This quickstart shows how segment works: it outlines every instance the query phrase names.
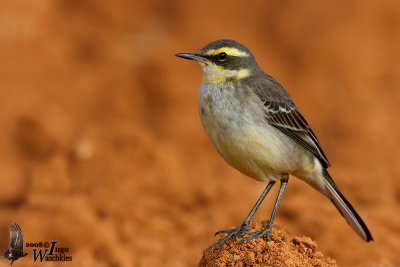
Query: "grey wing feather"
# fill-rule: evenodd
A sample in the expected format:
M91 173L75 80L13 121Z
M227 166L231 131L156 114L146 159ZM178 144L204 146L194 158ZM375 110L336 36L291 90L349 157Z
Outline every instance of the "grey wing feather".
M256 94L264 104L265 116L267 122L283 132L305 148L318 158L324 168L328 168L330 166L329 162L322 149L315 135L304 118L295 106L289 96L280 84L267 74L262 80L258 80L253 86Z
M23 237L21 229L19 225L15 223L10 226L10 234L9 247L12 253L14 251L22 252L23 248Z
M303 146L318 158L321 162L324 168L329 167L329 162L321 148L319 143L315 135L303 117L294 105L280 102L270 101L264 100L265 106L265 113L267 122L274 126L299 143Z

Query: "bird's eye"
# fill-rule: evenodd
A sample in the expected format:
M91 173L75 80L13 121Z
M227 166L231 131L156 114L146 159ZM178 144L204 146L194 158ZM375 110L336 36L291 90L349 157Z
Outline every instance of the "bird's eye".
M218 60L221 61L225 61L227 57L227 54L224 52L222 52L218 54Z

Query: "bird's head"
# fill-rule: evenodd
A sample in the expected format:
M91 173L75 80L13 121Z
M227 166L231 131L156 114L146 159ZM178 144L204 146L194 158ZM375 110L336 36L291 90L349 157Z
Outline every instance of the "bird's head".
M190 53L178 53L176 56L187 59L197 61L202 67L205 79L209 83L219 83L233 81L238 81L251 75L260 70L251 52L244 46L236 41L227 39L220 39L208 44L198 52Z

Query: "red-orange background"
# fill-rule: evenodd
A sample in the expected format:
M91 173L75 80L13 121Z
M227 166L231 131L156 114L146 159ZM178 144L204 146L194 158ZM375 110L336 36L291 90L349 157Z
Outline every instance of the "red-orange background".
M400 4L395 1L256 1L177 1L19 0L3 0L0 5L0 246L5 249L8 241L8 225L15 221L23 227L25 241L59 240L70 249L74 261L68 266L193 266L198 262L204 248L215 241L213 234L216 230L240 224L265 185L243 176L223 162L205 135L197 114L197 92L202 76L199 66L174 57L174 53L193 51L218 38L233 38L248 46L253 52L260 66L283 84L313 128L333 166L331 172L340 188L357 209L371 229L375 242L364 244L350 229L329 201L302 182L291 178L276 220L295 234L308 235L317 241L321 252L336 259L340 266L384 266L399 265L400 237L400 169L398 152L400 132ZM268 217L274 196L270 195L255 218L262 221ZM34 265L29 255L14 264L18 266Z

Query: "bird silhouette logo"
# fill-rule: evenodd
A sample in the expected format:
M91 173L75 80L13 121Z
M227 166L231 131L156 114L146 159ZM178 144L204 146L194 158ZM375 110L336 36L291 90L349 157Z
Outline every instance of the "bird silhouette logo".
M10 265L12 265L14 261L15 261L22 257L24 257L29 254L23 251L23 237L21 227L16 223L10 225L10 232L9 247L3 254L3 259L11 261Z

